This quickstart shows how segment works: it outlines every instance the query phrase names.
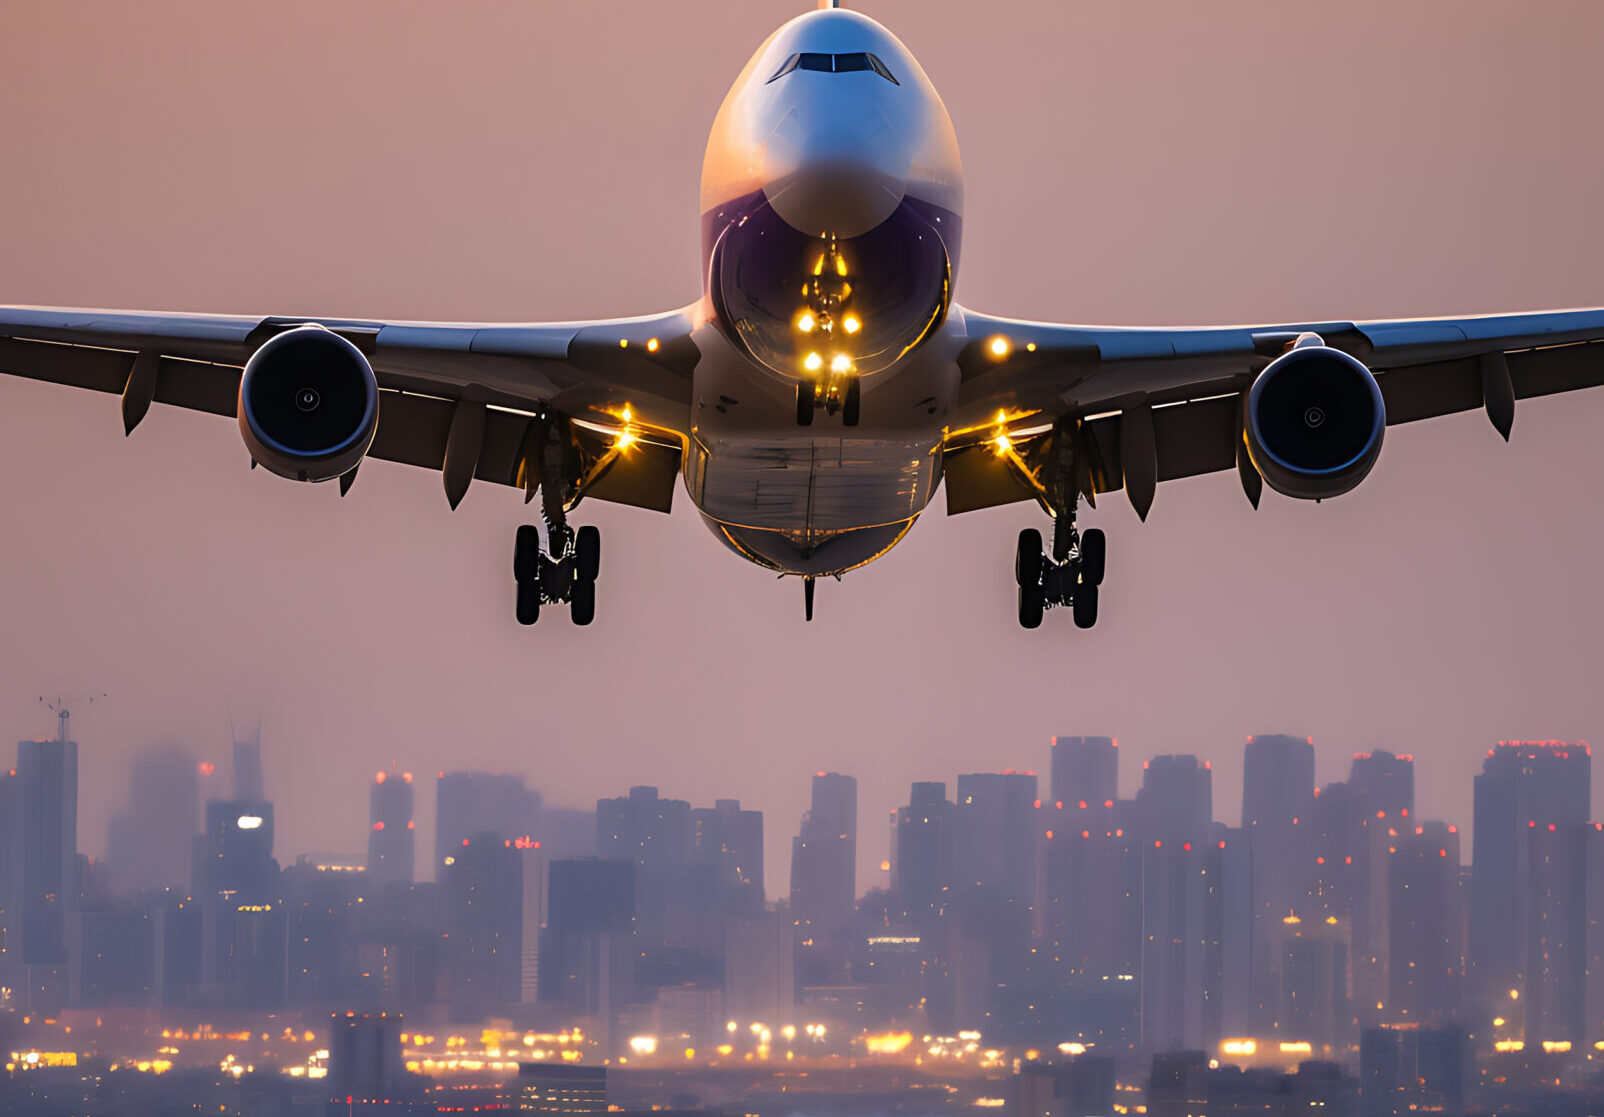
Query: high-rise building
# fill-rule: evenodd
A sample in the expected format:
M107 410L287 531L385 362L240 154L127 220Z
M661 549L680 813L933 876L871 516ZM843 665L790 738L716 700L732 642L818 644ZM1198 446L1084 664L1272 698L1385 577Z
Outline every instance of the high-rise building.
M712 808L698 808L691 811L692 832L691 864L711 866L715 870L722 909L730 910L760 910L765 900L763 861L763 817L760 811L742 809L738 799L719 799Z
M238 801L263 801L265 797L260 738L259 732L249 739L242 740L237 737L233 740L233 798Z
M1389 1019L1429 1023L1457 1020L1462 972L1464 903L1460 890L1460 853L1458 828L1443 822L1425 822L1400 835L1387 846L1390 992L1385 999L1385 1014Z
M1118 741L1111 737L1083 736L1055 736L1052 741L1050 777L1050 801L1099 803L1118 798Z
M612 1052L612 1029L621 1008L633 999L636 950L634 943L635 861L582 858L549 861L546 933L540 952L540 1000L560 1004L566 1023L583 1021L605 1051Z
M1569 941L1553 941L1554 929L1543 930L1541 917L1551 901L1563 901L1533 874L1569 871L1562 838L1548 836L1566 834L1589 821L1591 762L1588 746L1560 741L1503 741L1487 753L1474 790L1474 865L1469 904L1469 988L1480 1020L1504 1015L1514 989L1518 997L1529 996L1533 960L1546 950L1569 950ZM1581 1038L1526 1034L1526 1040Z
M636 864L636 935L643 946L664 946L671 942L682 943L687 937L684 925L707 913L702 904L688 903L689 867L694 835L690 804L685 800L661 798L656 787L636 786L624 797L598 800L596 810L597 853L604 859L629 860Z
M145 752L135 756L130 767L128 805L110 818L107 827L108 860L119 886L130 891L183 886L190 880L193 840L199 825L200 798L198 764L192 751L174 747Z
M1209 764L1189 755L1161 755L1144 762L1141 787L1135 801L1143 837L1147 843L1162 841L1167 844L1202 843L1207 840L1212 824L1212 772Z
M370 811L367 860L367 877L376 885L399 883L411 884L414 880L415 856L414 790L412 773L380 770L375 776L369 792Z
M914 782L912 786L908 805L897 810L894 825L891 889L896 916L926 933L934 928L945 909L953 882L955 866L954 806L946 797L945 784L938 782Z
M526 1004L536 1002L539 993L540 947L547 916L546 895L547 882L545 852L540 841L521 837L513 842L514 847L519 853L522 865L522 929L521 1001Z
M1254 1032L1267 1032L1276 1025L1280 984L1276 971L1282 937L1283 918L1307 909L1309 895L1315 886L1312 859L1297 852L1309 843L1302 826L1309 821L1315 797L1313 739L1282 735L1260 735L1249 738L1245 747L1242 822L1251 846L1254 908L1252 996L1255 1004Z
M799 835L793 839L790 890L790 913L798 929L799 952L804 960L821 956L834 935L853 915L856 899L857 784L855 777L819 771L813 778L810 810L803 817Z
M344 1102L347 1097L382 1103L391 1100L403 1100L409 1092L400 1038L404 1019L399 1013L364 1013L346 1012L332 1014L329 1027L327 1089L329 1098Z
M982 890L997 901L1014 903L1029 907L1034 902L1036 886L1036 850L1035 817L1037 794L1036 773L1009 770L999 773L959 774L955 804L956 861L955 884L959 891Z
M521 1112L544 1115L606 1114L608 1110L606 1082L607 1066L542 1063L521 1063L517 1081L517 1103L511 1107Z
M276 900L278 865L273 857L274 837L274 811L271 802L226 800L207 802L205 813L206 829L200 840L201 853L196 862L193 890L197 898L206 901L216 898L235 904L266 904Z
M17 789L22 825L21 841L14 852L20 859L18 906L21 961L28 966L64 966L67 961L67 914L75 908L79 891L77 839L78 745L67 737L69 720L63 710L55 740L19 742L16 769Z
M472 1023L521 1001L524 915L523 898L524 866L522 856L510 841L493 832L482 832L462 841L449 865L444 865L442 882L447 910L451 980L450 1010L452 1019Z
M438 880L446 857L453 857L464 839L479 833L489 832L511 840L526 836L541 838L541 798L538 792L527 787L523 776L469 771L440 771L437 775L434 856L434 873Z
M1363 1029L1360 1039L1360 1117L1407 1117L1424 1112L1455 1114L1465 1112L1475 1062L1469 1036L1461 1026L1430 1028L1412 1023Z

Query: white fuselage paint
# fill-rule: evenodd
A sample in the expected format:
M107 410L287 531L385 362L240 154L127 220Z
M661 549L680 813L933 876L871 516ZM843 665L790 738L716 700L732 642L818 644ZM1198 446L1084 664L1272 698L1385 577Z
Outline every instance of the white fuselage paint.
M943 437L958 383L957 339L945 321L961 233L963 179L956 138L944 105L911 53L885 28L857 12L824 8L781 26L752 56L719 109L708 144L701 185L706 290L694 338L702 355L694 373L691 426L683 477L691 497L716 533L740 554L786 573L833 574L869 562L899 540L930 500L940 481ZM794 263L824 255L834 236L858 305L890 307L849 337L837 313L830 344L794 326L789 313L805 313L810 269ZM798 425L797 384L818 378L804 364L817 342L824 362L837 349L861 358L861 420L854 428L821 408L811 426ZM799 67L774 78L792 56L855 56L872 54L892 77L842 61L840 72ZM724 294L783 315L764 328L762 310L743 313L727 304ZM870 354L869 334L894 338ZM873 245L879 259L855 259Z

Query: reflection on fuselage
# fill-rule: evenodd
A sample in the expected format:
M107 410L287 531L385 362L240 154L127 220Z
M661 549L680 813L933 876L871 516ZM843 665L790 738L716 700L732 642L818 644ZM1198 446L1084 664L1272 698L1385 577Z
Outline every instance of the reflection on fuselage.
M960 243L962 174L947 112L917 62L887 30L856 12L824 9L792 20L758 50L719 111L704 166L702 227L709 336L696 375L697 424L685 467L687 489L717 535L744 558L782 572L814 576L843 572L880 556L905 534L938 485L945 413L957 380L941 360L921 355L943 326L951 301ZM862 392L861 421L847 428L833 406L810 426L797 424L798 392L814 386L833 404L854 379Z

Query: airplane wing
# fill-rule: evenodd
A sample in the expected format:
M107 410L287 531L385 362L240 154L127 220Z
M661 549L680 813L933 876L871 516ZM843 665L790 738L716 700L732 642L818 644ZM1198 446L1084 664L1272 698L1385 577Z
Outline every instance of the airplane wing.
M689 419L691 372L698 358L689 310L632 319L546 324L449 324L318 318L199 315L0 305L0 372L121 395L124 431L130 433L154 402L236 417L243 367L260 347L281 334L310 324L350 341L370 364L379 389L377 427L366 455L442 471L453 508L473 479L520 486L531 496L538 482L529 458L532 428L560 415L573 445L570 500L589 497L668 511ZM630 431L628 455L608 454L625 424ZM355 474L341 477L342 493Z
M962 320L960 404L944 459L951 514L1040 496L1024 473L988 445L1001 425L1040 434L1057 423L1076 422L1086 471L1077 484L1087 497L1124 487L1139 514L1145 519L1157 482L1235 468L1255 506L1261 481L1244 451L1245 400L1258 374L1308 334L1365 365L1375 376L1388 426L1482 407L1506 440L1512 426L1515 400L1604 385L1604 308L1492 316L1193 328L1110 328L1052 324L993 317L954 308ZM1028 439L1010 439L1030 462Z

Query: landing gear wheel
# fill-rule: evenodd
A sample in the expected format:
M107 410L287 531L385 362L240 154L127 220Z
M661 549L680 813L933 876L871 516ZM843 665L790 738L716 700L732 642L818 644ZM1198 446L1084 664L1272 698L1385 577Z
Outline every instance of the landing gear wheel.
M1016 560L1016 582L1021 587L1041 585L1044 556L1042 548L1042 536L1038 529L1024 529L1019 533Z
M539 619L541 603L541 592L538 580L520 580L517 584L516 616L519 623L526 626L535 624Z
M1104 579L1106 564L1106 540L1104 532L1100 529L1091 528L1082 533L1080 539L1081 576L1083 583L1096 587L1101 585Z
M540 552L540 542L538 530L534 525L521 525L516 529L513 571L515 580L521 583L538 579Z
M1074 624L1081 629L1090 629L1095 625L1097 617L1099 590L1097 585L1084 582L1075 588L1072 606Z
M1018 611L1020 625L1027 629L1037 629L1042 623L1045 602L1043 588L1038 585L1022 585L1018 591Z
M845 394L845 399L843 407L843 422L846 427L855 427L859 425L861 406L861 385L858 378L854 377L849 381Z
M575 547L576 567L576 577L579 581L594 583L598 577L600 548L599 529L591 524L578 528Z
M573 583L570 607L571 619L576 626L587 626L593 621L595 612L595 581L579 579Z
M812 424L815 410L814 399L814 385L808 381L802 381L797 385L796 408L796 421L799 426L807 426Z

